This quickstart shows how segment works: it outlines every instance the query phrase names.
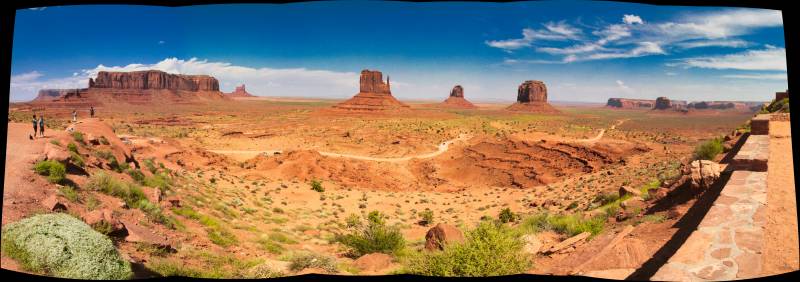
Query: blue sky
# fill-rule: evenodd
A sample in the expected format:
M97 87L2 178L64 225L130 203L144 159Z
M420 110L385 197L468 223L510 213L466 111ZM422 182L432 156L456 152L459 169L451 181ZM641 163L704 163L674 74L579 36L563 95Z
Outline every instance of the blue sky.
M514 101L517 86L525 80L542 80L547 84L550 100L604 102L610 97L651 98L662 96L684 100L769 100L773 93L788 88L781 12L759 9L661 6L611 2L557 1L498 3L439 2L432 3L344 1L283 4L251 4L207 5L174 8L119 5L64 6L19 10L16 17L12 63L11 101L31 100L39 89L85 87L88 78L103 70L159 69L175 73L213 75L220 80L222 90L228 92L243 82L255 95L345 98L357 93L358 73L363 69L377 69L392 77L393 94L399 98L443 100L455 84L464 85L466 98L476 101Z

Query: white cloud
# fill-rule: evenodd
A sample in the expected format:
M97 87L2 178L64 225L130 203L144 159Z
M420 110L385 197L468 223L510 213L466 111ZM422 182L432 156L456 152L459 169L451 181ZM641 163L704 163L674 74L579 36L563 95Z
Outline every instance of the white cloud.
M687 49L693 48L708 47L725 47L738 48L747 47L751 45L751 43L744 40L738 39L716 39L712 40L695 40L676 43L677 46Z
M721 77L728 78L746 79L767 80L787 80L788 78L786 73L767 74L763 73L758 73L754 74L740 74L724 75Z
M666 54L666 52L660 47L658 43L652 42L640 42L638 46L634 48L624 52L599 53L591 54L584 59L588 60L609 59L626 58L631 58L644 56L658 54Z
M644 24L643 20L637 15L629 15L627 14L623 16L623 22L626 24L632 25L633 24Z
M583 31L562 21L557 23L551 22L543 24L544 29L535 30L530 28L524 28L522 31L523 38L500 40L492 40L484 42L489 46L509 51L531 46L535 40L555 41L572 40L576 40L580 38Z
M58 78L43 79L44 75L37 71L30 72L11 76L10 85L10 101L27 101L33 99L37 95L39 90L55 88L59 89L80 88L85 87L88 83L88 77L80 76L73 76Z
M678 75L678 73L672 72L666 72L665 75L670 76L674 76Z
M46 9L48 7L37 7L35 8L29 8L29 10L38 11L42 11Z
M738 53L716 56L698 57L681 59L682 62L666 64L669 66L681 66L685 68L731 69L744 70L786 70L786 53L784 48L777 48L773 47L761 50L750 50Z
M631 94L635 92L634 90L627 85L622 81L621 80L617 80L615 81L620 91L621 91L627 94Z
M159 43L157 44L162 45L166 43L166 42L162 40L161 40L157 42Z
M771 10L749 9L732 9L719 12L689 15L680 22L668 22L657 25L659 30L663 35L686 39L701 38L716 39L742 35L748 33L753 29L757 28L783 26L781 11Z

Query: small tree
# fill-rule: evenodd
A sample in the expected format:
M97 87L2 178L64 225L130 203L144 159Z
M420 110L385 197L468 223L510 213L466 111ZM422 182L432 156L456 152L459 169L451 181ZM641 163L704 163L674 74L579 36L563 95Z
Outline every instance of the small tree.
M516 221L517 217L518 216L509 209L511 208L504 208L500 213L498 217L501 222L504 223L512 222Z
M361 226L356 230L349 234L335 236L337 241L350 248L350 254L355 257L359 257L365 254L373 253L377 252L391 254L396 253L405 247L405 241L399 229L386 226L385 218L387 217L378 211L371 211L367 217L367 224Z
M318 192L323 192L325 191L320 180L314 179L312 179L311 184L311 189Z

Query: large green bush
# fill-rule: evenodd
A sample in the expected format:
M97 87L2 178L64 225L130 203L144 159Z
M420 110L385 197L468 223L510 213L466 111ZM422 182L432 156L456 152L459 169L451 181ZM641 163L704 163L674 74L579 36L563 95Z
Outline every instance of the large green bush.
M367 254L378 252L382 253L393 254L403 249L405 245L405 241L401 233L398 228L386 226L385 216L377 211L373 211L368 214L367 224L356 227L350 234L340 235L336 235L336 240L349 248L352 256L357 257Z
M717 155L723 152L722 140L719 138L715 138L704 142L698 145L695 149L694 154L694 158L700 160L711 160Z
M58 161L50 160L46 160L44 161L40 161L35 164L34 167L35 172L41 175L47 176L48 181L52 183L61 183L65 179L66 173L66 167Z
M403 271L412 274L432 276L478 277L508 275L521 273L530 268L532 259L526 253L522 252L522 242L519 238L518 233L501 224L490 221L482 221L477 227L467 233L465 242L448 244L443 251L427 252L421 253L411 257Z
M120 256L109 238L95 231L87 224L67 214L55 213L57 214L42 214L31 217L9 224L2 229L2 247L3 253L19 262L24 269L39 273L63 278L86 279L129 279L132 274L129 263Z

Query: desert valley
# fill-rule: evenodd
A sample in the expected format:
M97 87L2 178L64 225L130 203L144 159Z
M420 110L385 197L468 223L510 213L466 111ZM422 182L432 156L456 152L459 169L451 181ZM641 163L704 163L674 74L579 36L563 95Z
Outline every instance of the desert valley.
M11 104L9 111L2 223L4 228L3 269L77 278L59 269L47 269L6 246L6 226L41 214L65 214L110 239L121 263L107 267L115 270L89 278L138 278L175 275L218 278L247 277L258 278L315 273L348 275L411 274L454 276L477 276L519 273L592 276L619 279L708 279L715 280L763 276L797 270L797 250L780 248L786 244L797 246L796 203L777 187L794 188L791 156L772 157L791 150L787 91L777 93L774 101L677 101L664 97L653 100L608 97L607 106L583 106L550 104L546 81L519 81L518 93L501 93L517 100L514 104L471 102L469 89L452 80L452 91L425 101L400 101L392 95L392 82L378 70L363 70L353 97L347 100L263 97L242 85L231 93L221 93L217 79L207 75L183 75L152 70L128 72L99 72L84 89L43 89L33 101ZM739 203L739 209L754 209L748 226L762 226L761 232L726 229L735 242L711 251L714 261L693 259L707 244L697 234L698 226L730 221L731 213L716 212L719 205L739 202L727 192L740 180L761 188L764 201ZM470 268L469 260L456 260L456 266L438 266L481 243L499 245L485 261L504 265L490 269ZM33 114L45 117L47 131L42 138L30 137L30 119Z

